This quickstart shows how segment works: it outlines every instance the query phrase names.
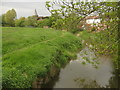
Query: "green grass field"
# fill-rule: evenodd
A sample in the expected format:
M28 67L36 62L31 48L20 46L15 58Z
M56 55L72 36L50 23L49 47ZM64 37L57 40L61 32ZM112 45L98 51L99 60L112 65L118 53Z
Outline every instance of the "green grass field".
M28 88L32 87L32 84L34 80L38 77L44 77L47 75L50 70L50 68L54 65L58 68L59 68L69 60L75 58L75 54L78 49L81 49L81 39L77 37L70 33L66 32L59 31L51 29L33 28L28 28L8 27L3 27L2 29L3 37L2 35L3 41L2 40L3 47L3 51L2 49L3 55L3 60L2 64L3 72L3 78L2 85L4 89L4 87L11 88Z

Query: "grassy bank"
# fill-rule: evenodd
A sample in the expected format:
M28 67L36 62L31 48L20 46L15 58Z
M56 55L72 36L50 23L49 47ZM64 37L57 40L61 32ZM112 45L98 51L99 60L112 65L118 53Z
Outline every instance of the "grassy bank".
M14 27L16 28L10 28L4 27L3 30L3 87L12 88L28 88L32 87L32 85L33 81L39 77L39 78L43 78L47 76L51 69L51 67L55 66L55 67L59 68L69 60L75 58L76 56L75 52L79 49L81 49L81 42L80 38L77 37L72 34L65 32L50 29L30 28L20 28Z

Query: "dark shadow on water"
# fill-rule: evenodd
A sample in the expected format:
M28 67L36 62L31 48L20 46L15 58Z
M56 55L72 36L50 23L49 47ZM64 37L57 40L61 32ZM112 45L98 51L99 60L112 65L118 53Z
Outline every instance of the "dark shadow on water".
M50 80L50 82L45 85L42 86L42 88L50 88L54 87L55 83L59 81L59 74L54 77L54 78Z

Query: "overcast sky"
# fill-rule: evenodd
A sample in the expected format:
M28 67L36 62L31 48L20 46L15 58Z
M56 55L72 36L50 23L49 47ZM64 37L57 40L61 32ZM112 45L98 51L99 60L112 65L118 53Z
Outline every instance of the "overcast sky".
M20 16L26 17L31 16L35 14L35 9L36 9L39 16L50 16L50 15L49 11L45 8L45 2L48 1L53 1L51 0L0 0L1 1L3 2L1 3L0 4L3 4L1 5L0 6L0 15L7 12L9 10L13 8L16 10L17 14L17 18L22 17ZM83 1L85 0L80 0ZM88 1L90 0L86 0Z
M2 0L2 9L0 9L0 14L6 13L7 11L13 8L16 10L17 14L17 18L22 17L20 16L28 17L26 16L31 16L35 14L35 9L36 9L39 16L50 16L50 14L48 10L46 9L45 5L45 1L48 1L46 0Z

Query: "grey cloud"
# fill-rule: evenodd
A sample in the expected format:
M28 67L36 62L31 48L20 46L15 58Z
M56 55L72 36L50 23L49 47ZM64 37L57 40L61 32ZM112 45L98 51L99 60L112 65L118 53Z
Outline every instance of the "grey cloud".
M14 8L16 10L18 18L22 16L26 16L25 17L29 16L34 15L34 10L36 9L38 13L39 16L49 16L50 14L48 10L47 10L45 6L45 2L3 2L2 5L3 6L2 13L4 13L10 9Z
M48 0L1 0L3 2L43 2L48 1ZM53 0L49 0L50 1L51 1Z

